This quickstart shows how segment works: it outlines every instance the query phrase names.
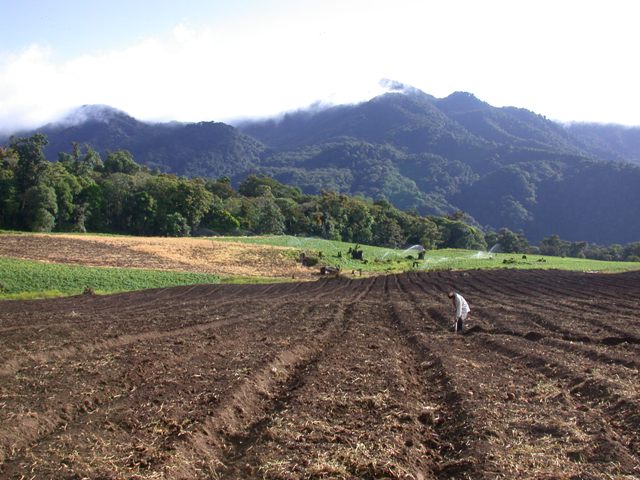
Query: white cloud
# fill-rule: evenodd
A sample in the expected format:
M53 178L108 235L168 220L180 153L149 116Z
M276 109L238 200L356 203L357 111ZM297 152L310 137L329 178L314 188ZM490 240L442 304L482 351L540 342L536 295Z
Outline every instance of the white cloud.
M545 0L530 3L495 1L428 2L411 0L392 2L354 0L350 2L298 2L287 10L264 10L261 16L243 17L197 29L181 24L165 35L139 40L124 49L98 52L64 61L55 60L55 48L35 45L0 61L0 130L39 125L74 106L85 104L108 104L141 119L194 121L207 120L223 121L238 117L271 115L321 101L339 103L363 100L381 92L378 82L382 78L396 79L439 97L463 89L494 105L516 105L561 120L594 120L640 124L640 107L635 89L639 79L633 56L638 37L632 18L617 1L604 13L597 2L580 2L578 10L569 2L559 4Z
M0 64L0 128L38 125L73 106L89 103L108 104L143 119L218 120L242 116L267 115L306 105L321 99L343 102L357 97L361 99L372 92L367 86L367 72L354 70L359 62L349 57L347 52L328 51L324 39L297 26L284 28L275 31L266 27L256 27L251 30L231 31L192 30L180 24L168 36L143 40L123 50L83 56L59 63L54 62L51 50L36 45ZM375 78L368 83L376 86Z

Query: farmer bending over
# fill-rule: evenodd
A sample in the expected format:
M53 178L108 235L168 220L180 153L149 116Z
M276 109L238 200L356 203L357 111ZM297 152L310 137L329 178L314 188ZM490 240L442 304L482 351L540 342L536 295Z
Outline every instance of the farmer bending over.
M464 327L464 323L470 311L470 308L467 302L460 294L453 291L448 292L448 296L451 300L455 311L455 315L454 332L463 331Z

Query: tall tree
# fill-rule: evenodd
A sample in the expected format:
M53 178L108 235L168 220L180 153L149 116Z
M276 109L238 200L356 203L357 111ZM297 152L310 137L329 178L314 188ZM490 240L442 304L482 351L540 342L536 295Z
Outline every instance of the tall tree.
M39 184L29 188L25 193L24 210L26 225L28 229L33 231L48 232L54 228L56 215L58 207L56 200L56 195L53 188L44 184Z
M41 175L48 165L44 152L44 148L48 142L46 136L38 133L30 137L25 138L17 137L11 137L10 148L18 155L18 167L16 173L16 184L19 192L24 193L30 188L38 184L41 180Z

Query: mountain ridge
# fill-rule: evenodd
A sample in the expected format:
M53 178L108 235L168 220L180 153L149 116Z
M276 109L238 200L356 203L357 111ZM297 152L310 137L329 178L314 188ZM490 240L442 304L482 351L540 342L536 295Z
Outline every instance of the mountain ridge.
M391 92L354 105L339 105L287 113L276 119L238 122L235 126L217 122L146 124L121 111L103 106L84 106L82 112L88 118L75 125L51 124L37 130L50 137L46 155L53 161L57 152L69 150L72 142L87 143L101 153L121 149L129 150L137 161L169 173L209 177L228 176L237 182L251 174L267 174L314 194L324 189L377 198L385 197L400 208L417 210L423 214L445 214L461 208L483 227L521 230L534 241L554 233L570 240L586 240L605 243L634 241L640 238L640 226L618 221L618 217L640 206L640 195L626 185L640 185L640 127L561 125L529 110L515 107L494 107L467 92L455 92L441 99L412 88L404 93ZM621 199L619 189L629 193ZM592 201L601 198L601 206Z

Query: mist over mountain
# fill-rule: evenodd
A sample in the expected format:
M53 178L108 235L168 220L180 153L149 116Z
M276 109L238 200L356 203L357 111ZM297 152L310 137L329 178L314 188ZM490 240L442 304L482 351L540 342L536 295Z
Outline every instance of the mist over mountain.
M218 122L180 123L152 123L142 122L117 109L101 105L86 105L72 112L60 121L46 125L36 131L47 134L49 142L45 150L48 158L54 160L59 152L70 150L72 143L87 144L100 153L124 149L132 153L137 162L160 171L192 176L234 176L246 171L257 162L261 151L265 148L260 142L248 137L232 126ZM22 131L21 136L30 134Z
M331 190L374 198L384 197L400 208L416 210L423 214L443 214L463 209L482 227L520 229L532 242L555 233L568 240L604 243L624 243L640 239L640 224L634 220L640 207L640 129L609 125L561 125L531 111L514 107L496 108L467 92L457 92L440 99L398 83L391 92L362 103L291 112L274 119L243 122L233 126L215 122L153 124L141 122L120 111L103 106L84 106L67 120L37 130L48 135L47 157L54 161L59 151L70 151L72 142L87 143L100 152L128 149L137 161L166 172L207 177L229 176L237 182L253 173L267 174L310 193Z

